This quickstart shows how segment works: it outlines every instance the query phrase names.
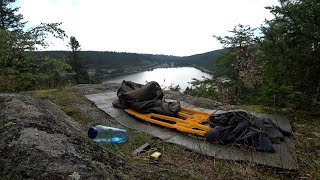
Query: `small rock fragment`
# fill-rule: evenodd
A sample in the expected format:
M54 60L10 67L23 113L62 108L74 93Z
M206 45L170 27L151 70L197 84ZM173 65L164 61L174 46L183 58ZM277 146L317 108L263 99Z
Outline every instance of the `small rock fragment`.
M78 172L72 172L74 173L68 176L72 178L71 179L75 180L79 180L80 178L80 176Z

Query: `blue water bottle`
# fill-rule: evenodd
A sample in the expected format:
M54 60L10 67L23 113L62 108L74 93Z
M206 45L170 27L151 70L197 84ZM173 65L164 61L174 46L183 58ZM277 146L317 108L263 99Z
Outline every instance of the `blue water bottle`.
M88 137L92 139L96 142L108 142L117 143L121 143L126 141L128 136L127 137L127 132L126 130L117 128L104 126L100 125L96 125L98 126L92 127L88 130Z

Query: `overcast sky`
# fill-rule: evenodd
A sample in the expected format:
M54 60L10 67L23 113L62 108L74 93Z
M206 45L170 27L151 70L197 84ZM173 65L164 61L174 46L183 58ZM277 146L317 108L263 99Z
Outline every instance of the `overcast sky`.
M221 48L221 45L211 36L216 35L228 35L227 31L232 29L236 25L240 23L254 27L259 27L265 19L271 19L272 15L264 7L276 4L277 0L18 0L18 6L21 6L20 12L32 27L42 22L63 22L62 29L65 30L68 36L75 36L80 43L82 50L111 51L174 55L183 56L196 54L210 51ZM66 50L68 39L62 40L55 40L49 39L52 44L47 50Z

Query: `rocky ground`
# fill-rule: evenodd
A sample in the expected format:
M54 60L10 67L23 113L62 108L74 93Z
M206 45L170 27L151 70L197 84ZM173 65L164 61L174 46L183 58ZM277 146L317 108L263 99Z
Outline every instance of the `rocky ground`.
M55 179L64 179L79 176L79 172L82 178L87 179L98 179L105 176L97 171L98 166L104 166L105 173L111 179L116 179L120 176L115 169L120 170L124 168L124 162L106 152L99 145L86 141L82 137L82 129L80 124L65 114L59 107L48 100L27 96L8 94L1 94L0 97L0 125L1 129L0 134L1 138L0 143L0 152L1 156L0 167L1 176L5 179L42 179L46 178Z
M116 91L121 84L101 84L97 85L81 85L62 89L28 92L17 94L0 94L0 179L231 179L238 178L242 179L255 178L262 179L305 178L310 179L319 177L317 170L320 167L316 165L319 160L319 137L312 132L317 132L319 126L316 121L303 121L297 118L293 124L295 129L297 149L302 171L296 172L280 171L274 169L256 166L252 164L246 164L234 162L229 162L206 157L184 149L178 146L169 144L137 131L129 130L130 140L126 143L112 148L100 144L94 143L86 136L87 128L97 124L103 124L115 127L122 127L107 114L96 108L94 104L85 98L85 94L101 93L107 91ZM131 152L145 142L150 142L153 146L161 148L163 154L160 161L156 163L137 159L130 157ZM228 109L233 107L222 107L220 103L206 98L198 98L171 91L165 91L165 98L182 100L200 107L209 108L224 108ZM302 115L301 119L306 118ZM311 122L312 126L308 126Z
M0 94L0 130L0 151L0 177L4 179L140 179L140 177L144 177L148 178L150 173L156 173L161 179L165 179L173 174L177 174L173 177L195 177L195 176L183 170L177 170L169 166L155 167L144 163L134 162L131 164L126 163L123 159L107 151L104 147L99 144L94 143L86 137L86 129L94 124L104 123L114 127L122 127L109 116L98 109L88 100L75 97L72 97L72 93L66 97L77 109L75 110L70 107L64 109L58 106L46 98L41 97L41 90L36 96L34 92L30 92L19 94ZM106 84L104 85L86 85L73 87L71 91L84 95L114 90L115 91L121 86L118 84ZM86 116L84 119L96 120L96 122L86 122L77 117L73 118L67 115L72 115L78 111ZM60 96L67 96L62 91ZM168 93L172 99L173 96ZM60 93L57 89L56 93Z

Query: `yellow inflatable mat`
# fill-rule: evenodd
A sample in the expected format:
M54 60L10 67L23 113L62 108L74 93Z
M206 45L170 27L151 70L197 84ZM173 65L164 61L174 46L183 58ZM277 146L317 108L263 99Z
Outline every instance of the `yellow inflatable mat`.
M181 110L177 113L178 117L173 117L154 113L144 114L142 114L132 109L125 109L126 112L131 115L142 120L162 126L170 128L175 129L182 132L189 133L201 136L205 136L206 132L212 130L209 126L205 125L208 120L208 119L211 114L196 110L187 108L181 108Z

